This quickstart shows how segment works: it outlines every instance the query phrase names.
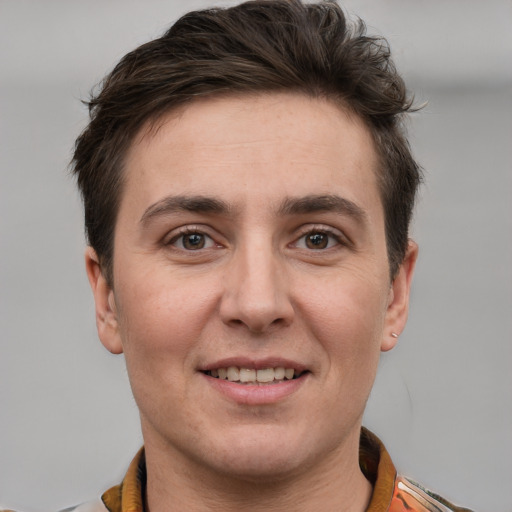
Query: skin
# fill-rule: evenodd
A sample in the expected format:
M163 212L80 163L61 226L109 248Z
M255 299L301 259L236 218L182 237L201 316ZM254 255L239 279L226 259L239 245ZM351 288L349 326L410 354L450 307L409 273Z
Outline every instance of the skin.
M124 352L133 392L140 411L148 469L147 505L152 512L175 510L336 510L365 511L372 490L358 466L358 444L362 415L376 372L380 352L391 349L397 341L390 333L402 333L407 318L410 284L418 249L412 241L396 278L390 283L382 207L376 182L377 159L371 135L361 120L328 101L285 93L197 100L181 112L168 114L156 130L144 129L128 151L125 168L126 180L115 230L113 288L108 287L93 249L86 250L86 267L95 298L98 333L103 344L113 353ZM286 392L269 399L255 386L252 390L233 383L227 391L216 386L220 382L202 372L228 358L254 365L287 361L307 370Z

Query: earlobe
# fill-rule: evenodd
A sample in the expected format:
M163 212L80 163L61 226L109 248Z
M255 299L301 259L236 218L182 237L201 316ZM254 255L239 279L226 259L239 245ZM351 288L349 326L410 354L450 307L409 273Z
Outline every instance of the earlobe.
M403 332L408 318L410 291L416 261L418 254L418 246L414 241L409 240L405 257L391 285L383 337L381 347L381 351L387 351L393 348L398 341L399 335Z
M85 258L86 270L91 288L93 293L95 304L96 322L98 334L101 342L111 353L118 354L122 353L123 349L120 337L114 293L103 274L98 256L92 247L87 247L85 254Z

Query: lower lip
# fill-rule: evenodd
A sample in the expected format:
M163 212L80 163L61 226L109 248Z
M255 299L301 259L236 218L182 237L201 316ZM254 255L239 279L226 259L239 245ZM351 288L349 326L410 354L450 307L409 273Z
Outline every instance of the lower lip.
M287 380L274 384L265 384L261 385L243 384L213 377L203 374L202 375L213 388L229 399L244 405L262 405L275 403L285 399L299 390L305 383L308 379L308 372L293 380Z

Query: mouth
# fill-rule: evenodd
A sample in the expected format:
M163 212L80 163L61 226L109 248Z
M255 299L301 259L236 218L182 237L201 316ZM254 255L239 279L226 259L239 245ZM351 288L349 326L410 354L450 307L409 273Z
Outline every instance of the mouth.
M278 384L286 381L295 380L309 372L303 371L292 368L286 368L281 366L264 368L259 369L234 366L228 367L222 367L203 371L204 374L215 379L226 380L235 383L253 385L269 385Z

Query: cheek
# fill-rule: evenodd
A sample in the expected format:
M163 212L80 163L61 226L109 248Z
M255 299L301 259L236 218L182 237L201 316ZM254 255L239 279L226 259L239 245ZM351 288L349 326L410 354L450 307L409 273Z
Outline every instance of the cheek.
M146 273L140 280L124 280L131 285L119 290L119 303L118 314L121 336L127 357L133 352L145 357L158 359L167 354L180 355L184 358L201 336L201 332L211 316L215 306L215 285L207 280L188 280L184 283L180 278L167 273L153 274Z
M170 410L178 411L184 408L183 404L190 399L187 383L192 375L193 359L204 340L205 326L215 307L215 297L206 292L212 287L205 283L198 285L190 281L185 284L178 279L146 274L145 278L137 281L124 279L130 286L118 290L119 302L118 315L120 331L127 369L135 399L143 415L156 418ZM157 390L161 399L155 400L155 390ZM162 399L166 405L162 408Z
M310 325L317 338L333 344L330 350L343 351L363 351L367 349L373 349L375 344L379 344L382 335L387 305L387 294L380 283L373 278L363 274L351 272L330 279L313 289L303 307L311 321Z

